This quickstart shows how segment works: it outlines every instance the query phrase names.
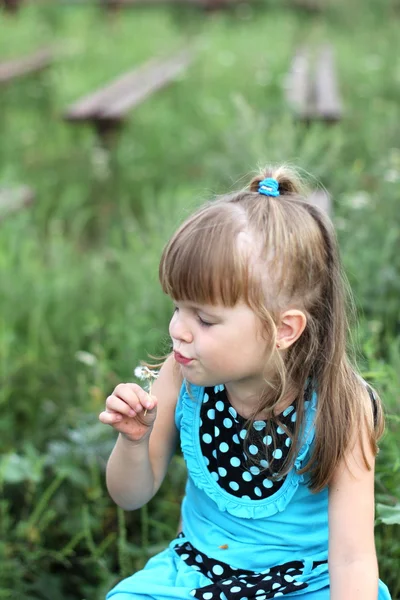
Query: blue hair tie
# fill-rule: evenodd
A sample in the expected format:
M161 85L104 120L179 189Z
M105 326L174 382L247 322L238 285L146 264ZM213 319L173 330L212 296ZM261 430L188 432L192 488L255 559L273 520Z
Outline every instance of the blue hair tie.
M279 184L277 180L273 178L267 178L259 182L258 191L259 194L262 194L267 196L276 197L280 195L279 188Z

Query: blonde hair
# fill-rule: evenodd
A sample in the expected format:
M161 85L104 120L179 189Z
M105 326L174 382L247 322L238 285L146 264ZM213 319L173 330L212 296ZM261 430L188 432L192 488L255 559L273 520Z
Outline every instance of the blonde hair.
M318 491L328 484L336 467L344 459L358 432L360 439L366 423L369 434L368 442L375 455L377 451L377 442L385 427L379 397L374 397L374 411L365 384L349 361L346 348L348 325L346 305L350 302L346 281L341 268L336 237L332 223L325 213L307 200L307 191L301 179L295 171L286 167L268 167L252 179L248 189L220 197L204 205L183 223L165 247L160 264L159 274L163 291L176 300L208 304L222 303L231 307L242 300L260 317L270 348L269 359L276 364L276 373L267 380L257 411L268 415L267 430L273 434L273 424L280 423L274 412L280 401L290 392L298 392L296 421L290 452L277 477L282 477L292 468L299 448L304 420L306 394L300 393L308 387L318 392L313 451L307 463L300 472L309 474L309 486L314 491ZM301 336L286 352L283 359L276 347L277 323L281 312L290 306L304 311L308 323ZM276 179L279 185L279 197L269 197L258 193L259 182L268 177ZM363 444L363 455L366 466L370 469Z

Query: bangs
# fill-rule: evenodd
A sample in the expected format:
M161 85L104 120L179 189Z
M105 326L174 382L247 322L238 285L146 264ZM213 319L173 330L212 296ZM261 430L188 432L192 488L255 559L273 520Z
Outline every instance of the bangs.
M244 219L238 217L238 208L231 205L208 206L196 213L180 227L165 248L160 261L159 276L163 291L175 300L215 305L220 303L232 307L241 299L247 302L249 293L249 260L238 242L238 236L244 229Z

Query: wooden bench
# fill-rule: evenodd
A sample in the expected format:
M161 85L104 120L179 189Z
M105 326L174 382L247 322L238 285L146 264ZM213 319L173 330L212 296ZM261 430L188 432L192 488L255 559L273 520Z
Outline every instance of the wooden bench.
M0 8L4 8L5 11L9 13L16 13L18 10L21 0L0 0Z
M0 63L0 86L4 86L16 80L32 74L40 73L49 67L53 61L53 54L51 50L47 48L44 48L37 51L30 56L11 60L6 62Z
M312 56L310 49L305 46L298 49L293 59L286 87L286 100L298 118L308 123L314 120L319 120L332 123L341 120L343 113L342 102L340 97L335 68L333 49L329 44L317 49L316 55Z
M0 222L2 221L10 214L20 210L32 204L35 198L34 192L27 186L21 186L17 188L0 188Z
M88 123L95 128L102 143L107 146L131 109L137 106L158 90L170 83L184 71L192 60L192 54L188 50L184 50L167 59L159 60L152 60L138 68L131 71L113 81L108 85L96 91L85 96L69 107L63 117L68 121L74 123Z

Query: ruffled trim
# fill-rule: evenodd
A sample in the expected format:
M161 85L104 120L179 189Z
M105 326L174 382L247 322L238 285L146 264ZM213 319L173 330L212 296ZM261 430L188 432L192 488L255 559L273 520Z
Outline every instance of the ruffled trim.
M217 505L221 511L226 511L236 517L254 519L268 517L284 510L294 495L300 483L304 481L304 475L299 475L296 471L303 466L314 438L315 433L314 422L317 398L314 392L306 410L306 415L304 433L302 437L304 441L301 447L292 470L286 477L285 482L276 493L262 500L240 499L230 494L219 486L208 470L202 454L199 437L200 419L200 411L204 395L204 387L190 385L190 393L184 382L182 387L178 405L177 425L180 429L181 448L191 477L196 487L204 491Z

